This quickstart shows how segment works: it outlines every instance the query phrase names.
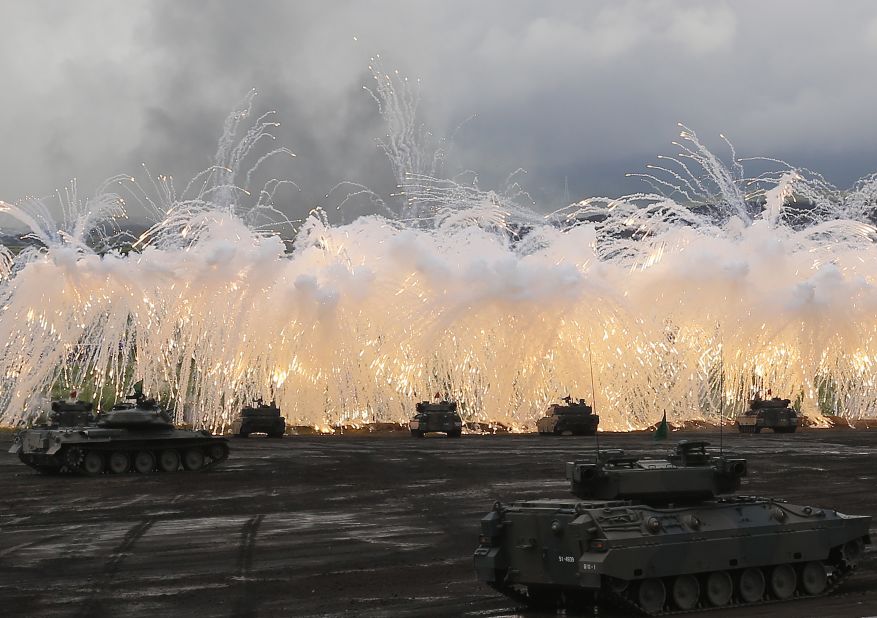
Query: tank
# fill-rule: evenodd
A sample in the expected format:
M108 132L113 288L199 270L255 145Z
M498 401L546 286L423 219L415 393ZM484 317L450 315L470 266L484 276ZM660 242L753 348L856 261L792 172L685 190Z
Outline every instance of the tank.
M870 516L845 515L829 508L792 504L776 498L733 495L747 471L746 460L713 455L705 442L680 442L669 458L653 460L627 457L620 451L602 451L597 461L567 463L573 497L566 499L541 499L497 504L481 521L481 536L473 557L478 578L498 591L528 606L560 608L592 607L603 603L622 608L625 615L659 615L712 607L753 605L832 593L858 565L869 540Z
M452 401L443 401L431 403L426 401L416 403L416 413L409 423L411 435L415 437L423 437L426 433L435 432L446 433L448 437L459 438L462 431L462 420L457 410L457 403Z
M794 433L800 424L800 418L798 414L790 405L790 400L776 397L767 400L757 397L750 402L750 407L737 417L736 422L741 433L758 433L764 428L770 429L777 433Z
M586 404L583 399L574 400L568 396L563 398L564 404L553 404L549 406L545 416L537 420L537 430L540 435L561 435L568 433L575 435L595 435L599 422L599 416L593 413L592 407Z
M229 450L226 438L212 436L208 431L183 430L175 428L167 412L156 404L155 400L144 397L141 390L135 388L135 393L128 397L129 401L118 404L105 413L98 415L94 423L74 428L36 427L18 432L9 453L17 454L23 463L43 473L69 472L92 476L107 473L118 474L132 472L144 473L207 470L222 462L228 457Z
M48 425L55 427L74 427L87 425L93 423L95 419L93 412L93 403L76 399L76 393L72 392L71 397L65 400L54 400L51 404L51 411L48 416Z
M280 410L273 401L269 404L264 404L261 400L257 400L252 406L242 408L240 415L232 422L232 434L242 437L247 437L253 433L264 433L271 438L282 438L285 432L285 420L282 416Z

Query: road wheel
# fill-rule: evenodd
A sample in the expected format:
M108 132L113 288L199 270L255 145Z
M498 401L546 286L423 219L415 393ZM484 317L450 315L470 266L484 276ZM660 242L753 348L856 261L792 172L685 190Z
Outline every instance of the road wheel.
M228 451L228 447L224 444L218 443L210 446L208 450L208 454L213 461L221 460L227 457Z
M135 471L142 474L147 474L151 472L155 469L155 457L150 451L138 451L135 455L133 465Z
M164 472L176 472L180 465L180 458L178 453L174 450L167 449L161 452L159 456L159 469Z
M120 451L111 452L108 463L108 467L111 473L116 474L120 474L128 471L130 467L130 458L127 453Z
M754 603L759 601L763 598L766 586L763 572L758 568L747 568L741 573L738 584L738 589L740 597L745 603Z
M423 438L424 436L424 432L417 430L412 429L410 434L414 437L419 438Z
M200 449L194 448L190 448L183 453L183 465L186 470L195 471L201 469L204 464L204 454Z
M81 470L88 475L97 475L103 472L104 468L104 458L98 451L89 451L84 454Z
M772 593L777 599L784 600L791 598L793 596L796 586L796 575L794 570L789 564L783 564L772 567L770 578L770 588Z
M819 595L827 588L827 575L825 567L821 562L813 561L805 564L801 570L800 577L800 587L802 591L809 595Z
M676 607L682 610L687 610L694 609L697 605L700 593L700 586L696 577L692 575L680 575L675 578L672 589L672 598Z
M733 591L733 581L730 575L727 571L718 571L709 574L706 581L706 595L709 602L712 606L723 606L730 602Z
M662 610L666 601L666 590L662 581L657 578L650 578L642 581L638 584L635 596L636 601L640 607L648 613L655 613Z

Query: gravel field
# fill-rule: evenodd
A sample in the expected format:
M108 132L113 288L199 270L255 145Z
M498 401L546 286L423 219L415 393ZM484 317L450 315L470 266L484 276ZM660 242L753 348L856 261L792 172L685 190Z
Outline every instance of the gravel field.
M439 436L417 440L400 431L363 435L233 439L230 459L212 472L85 477L39 475L7 453L12 436L0 436L0 614L7 616L87 617L110 616L230 616L545 616L522 610L477 581L471 564L481 518L496 500L568 496L562 465L593 448L593 438L525 435L467 435L455 440ZM725 448L749 459L750 474L741 491L877 517L877 431L809 430L798 434L743 436L725 433ZM833 596L748 609L708 612L713 616L877 616L877 552L870 545L859 571ZM600 434L600 446L655 455L669 450L675 442L654 443L649 434ZM673 433L670 438L707 439L718 445L718 433ZM599 616L616 615L601 608Z

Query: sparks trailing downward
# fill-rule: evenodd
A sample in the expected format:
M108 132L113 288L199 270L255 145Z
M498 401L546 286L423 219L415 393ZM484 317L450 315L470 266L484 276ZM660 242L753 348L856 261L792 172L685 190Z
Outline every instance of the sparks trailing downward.
M325 427L381 421L406 423L415 401L438 390L457 400L465 421L504 423L513 430L532 429L547 404L563 393L600 393L600 428L619 431L653 424L656 410L667 409L669 421L733 416L758 389L788 393L811 418L826 410L852 418L875 415L874 363L877 356L877 251L870 219L877 187L877 176L866 177L848 192L838 191L816 174L771 162L774 172L747 178L734 150L730 166L708 151L693 132L683 127L678 156L664 158L643 177L655 190L615 199L590 198L547 216L539 215L513 176L506 190L490 191L443 176L445 149L417 121L418 86L373 64L376 83L371 89L390 130L380 146L394 166L399 194L381 199L383 213L334 226L323 211L315 211L294 231L275 201L287 181L273 180L257 189L254 170L269 156L291 157L290 150L261 150L275 123L270 113L250 124L252 95L228 119L214 163L178 193L170 177L114 178L93 199L82 201L73 190L64 198L60 223L39 200L0 205L41 243L17 254L0 250L0 423L26 422L49 389L78 386L109 400L123 394L136 375L172 406L176 419L214 430L227 429L244 403L260 398L276 402L291 423ZM151 214L155 222L141 237L124 239L119 224L132 201ZM335 191L341 201L376 198L374 192L342 184Z

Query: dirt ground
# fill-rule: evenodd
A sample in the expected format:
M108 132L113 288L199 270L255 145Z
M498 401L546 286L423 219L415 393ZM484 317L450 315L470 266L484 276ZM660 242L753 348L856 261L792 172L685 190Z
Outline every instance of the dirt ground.
M496 500L568 496L562 465L593 448L593 438L520 435L411 438L402 432L365 435L233 439L230 460L210 472L97 477L41 476L6 454L12 439L0 436L0 614L8 616L88 617L109 616L486 616L545 616L523 611L476 580L471 562L481 518ZM858 514L877 514L877 431L808 430L794 435L725 436L725 448L748 458L750 475L741 491ZM833 596L748 609L711 612L712 616L877 616L877 551L869 547L860 570ZM669 442L654 443L649 434L600 434L600 446L653 455L666 452L677 438L718 440L718 434L673 433Z

